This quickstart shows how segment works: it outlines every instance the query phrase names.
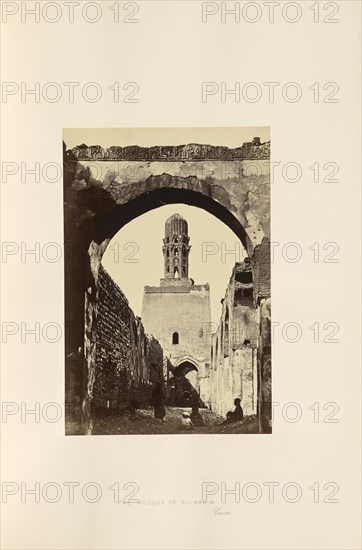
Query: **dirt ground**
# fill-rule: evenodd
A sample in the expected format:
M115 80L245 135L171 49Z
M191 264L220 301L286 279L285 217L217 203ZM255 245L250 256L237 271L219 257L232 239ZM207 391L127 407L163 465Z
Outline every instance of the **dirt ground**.
M94 421L92 434L97 435L136 434L217 434L228 434L259 433L258 421L255 416L247 417L242 421L227 425L222 425L225 418L207 409L198 409L205 425L196 427L192 430L186 430L182 428L181 421L182 412L186 411L191 413L191 408L171 407L166 407L166 416L164 420L159 420L154 418L153 407L145 409L140 409L133 413L127 412L120 414L112 414L98 418Z

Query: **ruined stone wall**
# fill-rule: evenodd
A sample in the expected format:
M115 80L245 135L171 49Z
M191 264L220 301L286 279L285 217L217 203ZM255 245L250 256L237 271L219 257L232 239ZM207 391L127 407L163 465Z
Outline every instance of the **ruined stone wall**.
M194 160L182 160L166 161L161 159L152 161L87 159L69 162L67 168L71 187L66 198L70 203L87 201L89 208L82 212L89 215L83 219L86 224L92 225L92 218L88 217L93 210L95 215L103 216L116 205L120 206L146 195L148 204L153 197L148 194L157 190L162 196L157 201L160 205L166 202L183 202L204 208L226 223L238 236L250 257L253 256L255 248L261 245L264 238L270 238L270 163L268 159L198 161ZM94 233L91 237L99 242L105 237L112 236L119 228L121 217L110 221L106 228L108 235ZM102 200L94 202L97 194ZM161 191L167 189L167 194ZM101 205L102 212L98 212ZM69 214L76 215L76 211Z
M270 155L270 141L261 143L259 138L254 138L253 142L244 142L240 147L234 148L229 148L225 146L215 146L195 143L175 146L171 145L167 146L156 146L150 147L128 146L124 147L118 146L112 146L108 148L103 148L98 145L88 146L84 144L74 147L72 150L73 155L80 160L94 159L107 160L148 160L161 159L166 161L183 160L214 160L269 159Z
M245 415L257 414L258 381L257 368L257 350L259 343L259 309L254 302L252 275L250 259L246 259L243 263L237 263L234 269L222 303L222 309L219 327L212 339L212 347L210 373L210 405L213 410L223 414L234 408L234 398L240 398Z
M158 147L149 152L152 160L145 160L145 151L113 148L108 161L100 149L79 145L79 151L71 152L64 143L64 234L65 250L71 252L65 254L65 323L75 328L65 338L65 400L73 404L70 422L78 424L81 433L91 433L91 405L94 395L96 348L96 328L98 281L98 265L109 242L119 229L140 215L162 205L181 202L202 208L215 216L233 230L242 243L251 259L254 278L254 292L259 312L264 300L269 304L270 292L270 181L269 142L260 145L255 141L241 146L240 152L214 149L207 145L188 144L178 150ZM266 384L265 391L261 392L260 399L269 399L271 383L270 319L265 318L263 336L260 340L263 350L258 350L258 374ZM263 419L263 432L270 427L270 406L265 403L259 408Z
M92 406L96 409L121 409L131 404L148 404L151 391L152 383L163 378L163 352L161 346L155 338L146 336L142 323L133 313L124 294L101 265L99 270L96 327L96 359L95 378L93 392Z

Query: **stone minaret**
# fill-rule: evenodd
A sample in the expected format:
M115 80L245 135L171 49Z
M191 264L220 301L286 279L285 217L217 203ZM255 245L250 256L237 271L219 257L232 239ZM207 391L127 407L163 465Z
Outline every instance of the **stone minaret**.
M187 221L180 214L175 214L165 221L165 232L163 240L164 274L159 286L145 286L144 291L142 314L142 320L146 333L154 336L160 344L167 362L167 367L164 371L164 376L169 386L169 396L174 393L175 404L183 407L185 391L194 398L199 398L205 403L209 400L208 389L208 371L211 359L211 338L209 337L211 321L209 284L195 284L193 279L189 277L189 256L190 250Z
M188 226L187 222L180 214L174 214L165 222L165 237L163 241L164 269L164 275L165 279L188 279L189 258L190 244L189 246Z

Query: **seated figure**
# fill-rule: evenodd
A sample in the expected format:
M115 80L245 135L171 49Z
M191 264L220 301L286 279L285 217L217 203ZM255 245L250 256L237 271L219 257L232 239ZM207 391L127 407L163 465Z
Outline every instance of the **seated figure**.
M243 420L243 410L240 404L241 402L240 398L235 398L234 401L235 408L234 411L228 411L226 415L226 420L222 423L225 424L229 424L237 422Z

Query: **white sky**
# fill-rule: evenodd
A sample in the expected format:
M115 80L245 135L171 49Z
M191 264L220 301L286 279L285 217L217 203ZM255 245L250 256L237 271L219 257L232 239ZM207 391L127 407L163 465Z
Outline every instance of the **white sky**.
M245 255L244 249L235 234L222 222L212 215L202 209L182 204L171 204L153 210L133 220L119 231L111 241L103 257L102 264L128 298L131 307L136 315L142 316L142 302L144 285L159 286L159 281L164 275L163 266L162 239L164 235L164 227L166 219L175 213L181 214L188 222L191 249L189 259L189 277L194 279L196 285L210 283L211 317L213 322L218 323L221 309L220 300L224 297L226 288L230 278L232 269L236 261L241 261ZM207 250L217 252L212 255L204 255ZM226 250L233 250L231 254L222 254Z

